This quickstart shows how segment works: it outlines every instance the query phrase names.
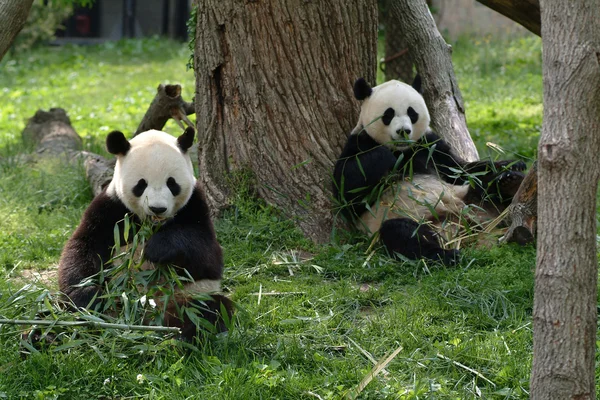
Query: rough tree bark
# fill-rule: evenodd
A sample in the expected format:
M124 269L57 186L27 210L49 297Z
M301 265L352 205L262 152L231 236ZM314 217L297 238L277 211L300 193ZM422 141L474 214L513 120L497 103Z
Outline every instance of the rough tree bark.
M457 82L451 60L451 48L444 40L437 28L425 0L393 0L391 4L391 12L407 42L411 56L414 60L417 71L422 77L424 97L430 112L432 120L432 129L443 137L456 152L458 156L468 161L474 161L479 158L477 150L467 129L463 100Z
M390 5L394 0L386 0L383 10L380 9L380 18L385 22L385 57L382 63L382 68L384 72L386 80L397 79L410 84L413 80L414 76L413 68L414 62L411 56L408 52L406 40L402 34L400 24L392 15L390 11Z
M360 0L349 2L342 0L313 1L291 0L272 1L194 0L197 11L195 65L197 87L195 101L199 140L199 170L207 198L213 210L224 209L230 202L229 172L248 167L255 176L258 194L269 203L275 205L287 215L297 219L297 224L307 236L318 242L329 241L333 220L331 209L331 177L334 161L339 155L346 136L355 125L358 117L358 104L352 93L353 81L362 76L370 82L375 82L377 23L376 0Z
M540 4L539 0L476 0L480 3L492 9L518 23L536 35L540 36L541 32Z
M16 36L24 26L34 0L2 0L0 3L0 59L1 61L13 42Z
M544 112L542 131L538 149L538 236L533 317L534 349L531 389L531 399L595 399L595 353L597 333L597 287L598 263L596 249L596 199L600 169L598 158L600 151L600 31L597 26L600 19L600 0L541 0L543 54Z

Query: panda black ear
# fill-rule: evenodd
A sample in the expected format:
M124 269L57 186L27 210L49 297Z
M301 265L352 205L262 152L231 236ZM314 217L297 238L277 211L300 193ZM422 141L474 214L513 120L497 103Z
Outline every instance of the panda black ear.
M188 149L192 146L194 138L195 132L194 128L190 127L187 127L182 135L177 138L178 145L184 154L185 153L186 153Z
M372 94L372 90L371 86L367 83L365 79L361 77L361 78L357 79L354 84L354 94L357 100L363 100L368 97Z
M418 93L423 94L422 91L422 80L420 75L418 74L417 74L414 79L412 83L412 86Z
M118 154L124 155L128 152L131 147L130 143L127 140L122 132L118 131L112 131L107 137L106 142L106 146L109 153L117 155Z

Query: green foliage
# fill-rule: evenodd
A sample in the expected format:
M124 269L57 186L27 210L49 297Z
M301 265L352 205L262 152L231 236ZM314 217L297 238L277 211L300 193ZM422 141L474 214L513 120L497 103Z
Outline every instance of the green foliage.
M183 97L190 100L194 92L194 76L192 71L186 71L185 62L188 55L187 48L177 42L153 38L139 40L126 40L118 42L109 42L96 46L65 46L58 48L41 48L36 51L3 58L1 65L0 85L3 95L0 101L0 152L11 152L21 144L20 134L26 121L39 108L46 110L53 107L60 107L66 110L75 129L82 138L87 150L105 154L104 143L106 135L112 130L116 129L131 133L135 131L156 91L158 83L178 83L183 85ZM171 119L164 129L168 132L179 133L180 129Z
M301 236L292 221L253 197L255 183L248 172L229 176L235 194L233 203L215 225L225 256L224 286L238 306L236 326L228 335L218 335L194 349L163 335L120 330L71 328L62 330L61 343L21 359L20 326L0 325L0 398L187 398L244 399L267 398L290 399L337 399L349 393L374 368L365 351L378 361L402 345L402 350L360 395L366 399L460 399L483 398L506 399L527 398L532 347L531 318L535 248L508 245L482 249L466 249L462 264L452 269L421 262L400 262L389 259L379 248L370 249L366 237L350 235L341 242L317 247ZM164 40L149 39L83 47L42 48L3 60L0 78L0 202L0 317L27 318L54 309L56 282L55 269L62 246L76 226L92 196L81 169L57 162L30 165L16 155L24 152L19 133L36 108L65 107L88 149L102 153L105 135L112 129L135 130L160 82L181 82L191 98L194 76L184 68L190 52L187 46ZM541 76L538 39L473 43L465 40L454 43L454 63L466 103L469 125L482 151L490 140L510 151L533 156L541 117ZM36 281L34 272L50 274L49 280ZM60 313L60 319L74 318L78 314ZM170 121L165 130L180 132Z
M490 153L491 148L485 145L489 142L499 144L509 155L518 154L531 159L535 158L538 138L541 131L542 113L541 39L533 34L525 37L512 39L504 38L495 39L488 36L481 39L461 38L453 46L453 60L456 74L465 102L469 130L479 150L482 157Z
M62 23L70 16L73 10L72 1L64 1L52 2L45 6L43 0L35 0L32 6L25 26L17 36L12 46L12 51L19 52L29 49L38 44L47 42L55 38L55 34L57 29L62 27Z

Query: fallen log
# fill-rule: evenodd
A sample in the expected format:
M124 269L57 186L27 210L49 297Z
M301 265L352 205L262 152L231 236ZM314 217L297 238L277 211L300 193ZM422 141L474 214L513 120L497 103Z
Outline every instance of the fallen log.
M52 108L48 111L39 110L29 119L22 133L23 141L35 147L35 155L39 157L65 157L69 163L78 160L83 163L86 173L86 177L92 188L94 196L100 193L111 181L114 170L115 158L107 159L100 155L83 150L82 139L73 127L65 110L61 108ZM162 130L169 118L175 119L180 127L185 128L181 121L192 127L195 125L186 116L195 113L193 101L188 103L181 98L181 85L165 85L159 84L157 92L134 135L150 129ZM197 148L193 147L192 159L196 160L193 155Z
M94 195L100 193L112 178L114 163L97 154L82 150L82 140L71 124L70 119L63 108L52 108L48 111L39 110L29 119L22 133L22 138L25 143L35 146L35 157L64 157L67 162L83 161L86 171L86 176L92 187Z
M50 155L54 156L58 154L81 151L82 147L82 140L72 126L69 118L64 110L60 108L52 108L48 111L38 110L28 121L22 133L22 138L25 143L36 145L36 153L39 155Z

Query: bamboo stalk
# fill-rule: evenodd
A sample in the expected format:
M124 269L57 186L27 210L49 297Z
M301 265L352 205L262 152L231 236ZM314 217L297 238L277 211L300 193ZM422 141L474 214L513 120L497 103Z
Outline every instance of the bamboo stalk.
M93 321L75 321L29 320L20 320L0 319L0 324L17 325L27 325L58 326L88 326L100 328L114 329L129 330L148 331L172 333L179 333L180 329L176 327L155 326L141 325L133 325L109 323Z

